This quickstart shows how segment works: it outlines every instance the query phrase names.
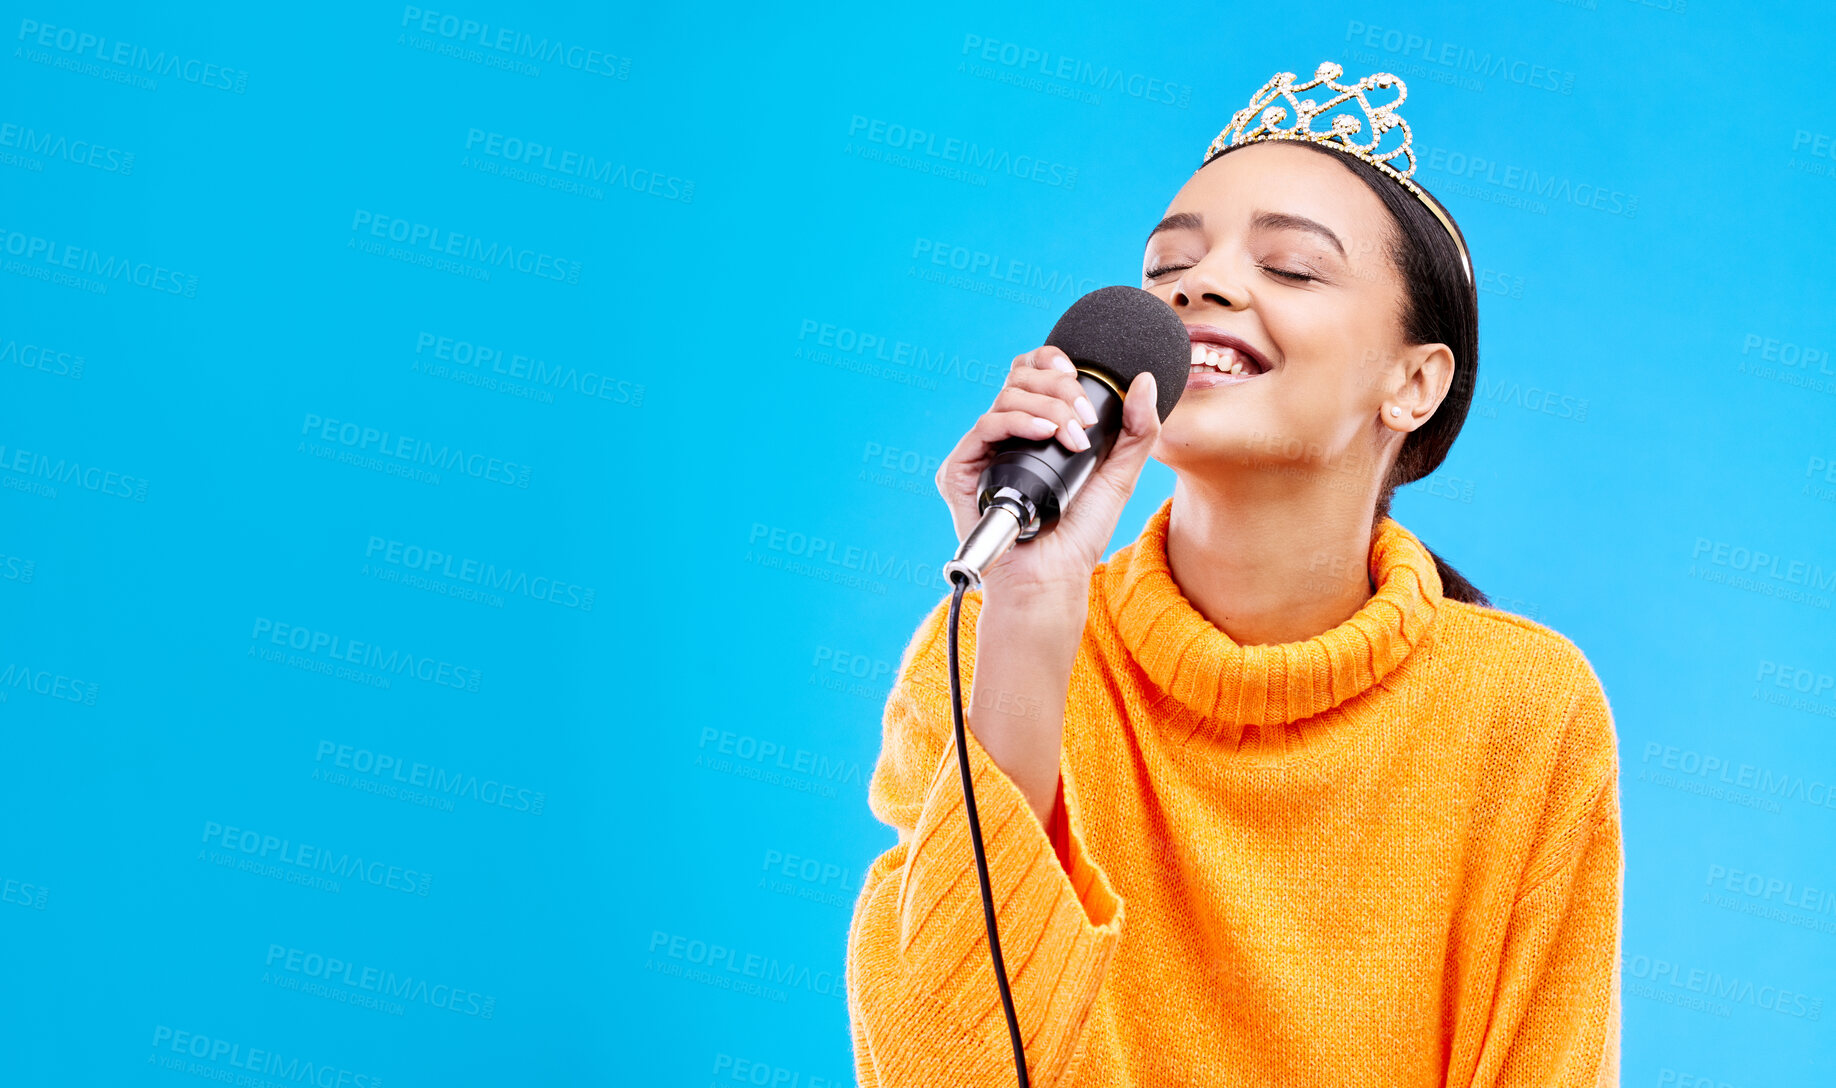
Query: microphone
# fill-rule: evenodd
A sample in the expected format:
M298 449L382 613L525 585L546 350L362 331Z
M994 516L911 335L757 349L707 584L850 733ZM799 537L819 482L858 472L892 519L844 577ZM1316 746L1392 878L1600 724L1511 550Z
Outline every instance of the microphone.
M1176 313L1158 297L1139 288L1117 285L1091 291L1071 305L1053 328L1045 343L1063 350L1077 368L1079 381L1099 420L1086 429L1090 448L1072 452L1054 437L1039 439L1011 437L994 446L996 454L979 479L978 508L982 517L941 572L947 580L960 572L971 586L980 586L983 572L1016 543L1051 530L1075 496L1121 436L1124 393L1139 372L1153 372L1157 389L1156 411L1163 422L1184 391L1192 354L1187 329Z
M1126 285L1096 289L1075 302L1056 323L1045 343L1063 351L1077 369L1077 380L1097 413L1098 422L1085 430L1091 444L1083 451L1071 451L1056 440L1011 437L995 445L993 458L978 480L979 521L943 571L954 586L949 612L948 657L953 732L990 953L1020 1088L1030 1085L1022 1036L1001 949L993 894L975 797L963 706L959 642L961 604L967 589L981 584L983 572L1016 543L1051 529L1121 435L1125 392L1138 373L1152 371L1157 382L1157 411L1163 422L1183 393L1192 357L1188 332L1174 310L1151 293Z

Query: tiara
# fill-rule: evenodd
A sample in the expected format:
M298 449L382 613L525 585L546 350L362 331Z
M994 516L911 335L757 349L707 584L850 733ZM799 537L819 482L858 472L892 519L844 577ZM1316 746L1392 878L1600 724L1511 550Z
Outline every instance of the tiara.
M1231 146L1267 140L1300 140L1328 147L1366 162L1393 179L1418 198L1444 226L1457 247L1469 285L1474 281L1466 246L1447 214L1432 197L1411 180L1416 168L1410 126L1395 110L1406 100L1406 84L1392 73L1376 72L1348 85L1336 81L1343 71L1341 65L1328 61L1320 63L1311 81L1297 84L1294 72L1280 72L1258 90L1246 107L1236 112L1207 149L1205 161ZM1362 109L1363 119L1347 109L1332 117L1327 131L1315 131L1311 125L1342 105L1354 101ZM1323 104L1296 94L1323 86L1338 94ZM1395 99L1374 106L1365 92L1395 87ZM1386 150L1381 147L1394 130L1400 130L1402 138ZM1290 106L1294 110L1295 122L1286 128L1279 127L1288 117ZM1369 127L1368 143L1353 139ZM1406 159L1406 169L1395 165Z

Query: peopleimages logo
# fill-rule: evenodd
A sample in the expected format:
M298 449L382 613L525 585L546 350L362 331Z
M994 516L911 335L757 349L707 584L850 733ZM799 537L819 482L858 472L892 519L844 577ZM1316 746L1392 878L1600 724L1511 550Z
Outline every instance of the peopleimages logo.
M757 547L770 558L763 565L782 566L779 556L788 556L803 562L791 564L791 568L818 576L834 574L845 584L854 585L859 578L882 579L909 584L920 588L950 590L951 586L943 579L940 567L921 561L915 563L910 559L795 530L754 522L750 529L747 542L749 549ZM860 572L855 579L846 578L846 572ZM749 550L748 561L759 562Z
M1689 1007L1699 1007L1699 1003L1675 999L1699 993L1705 1000L1742 1004L1765 1011L1812 1021L1820 1020L1824 1001L1820 998L1782 986L1722 975L1718 972L1645 955L1621 956L1622 977L1645 984L1627 986L1637 996ZM1713 1006L1699 1011L1716 1011Z
M316 1062L296 1056L290 1058L275 1050L244 1046L224 1039L161 1025L155 1028L152 1043L156 1056L164 1049L182 1057L177 1059L160 1056L157 1060L162 1067L176 1071L188 1071L209 1080L251 1084L268 1083L249 1080L230 1070L236 1070L317 1088L381 1088L383 1081L372 1075L355 1071L327 1062ZM184 1055L228 1068L216 1070L195 1063L187 1070Z
M1640 780L1646 779L1648 765L1655 759L1662 770L1677 772L1694 780L1689 786L1727 786L1757 793L1773 799L1781 798L1795 800L1808 805L1836 810L1836 783L1792 774L1789 770L1776 770L1745 763L1737 763L1726 757L1653 741L1645 744L1641 761L1647 768L1640 771ZM1684 792L1719 797L1715 792L1699 788L1685 788ZM1673 785L1660 780L1659 785Z
M99 693L99 685L45 669L36 669L26 664L9 661L0 672L0 702L6 702L10 691L28 692L56 700L67 701L86 706L95 706Z
M925 345L894 336L805 317L801 319L797 338L800 344L809 344L809 352L800 346L796 356L830 362L817 348L832 348L844 354L894 364L903 370L914 371L923 388L936 388L935 381L922 381L930 375L953 376L966 382L990 388L1001 388L1008 372L1007 365L986 363L972 355L965 359L962 353Z
M405 246L409 252L451 257L490 267L505 268L534 277L570 284L578 284L583 262L504 242L487 242L478 237L363 209L355 209L350 230Z
M696 765L706 765L722 771L732 771L731 767L722 765L736 759L745 770L740 776L763 780L775 784L789 784L780 778L785 773L818 780L823 796L834 796L833 785L860 786L870 772L857 762L801 748L792 748L779 741L703 726L697 748L707 756L697 755ZM715 760L716 755L730 758L726 760Z
M0 553L0 580L29 584L34 580L36 563L33 559Z
M1514 381L1495 382L1482 374L1479 379L1475 404L1495 408L1500 405L1511 405L1528 411L1580 422L1586 420L1589 404L1587 399L1542 388L1535 385L1524 386Z
M1083 89L1118 92L1136 99L1188 108L1193 88L1185 84L1081 60L1044 49L967 33L960 54L970 59L1000 65L1020 77L1038 76L1061 81L1066 85L1064 96L1095 104L1100 101ZM1036 87L1023 82L1023 86L1059 94L1048 85ZM968 67L970 74L985 78L992 74Z
M61 134L40 131L11 121L0 123L0 147L13 148L23 153L59 160L109 173L132 174L135 163L135 153L78 138L73 139Z
M604 194L590 186L597 185L619 188L682 203L693 203L696 182L660 171L597 158L592 155L510 135L468 127L464 146L466 151L514 166L536 169L557 176L548 178L518 176L517 172L505 174L515 180L533 181L546 188L579 193L601 200ZM461 165L473 165L469 156Z
M371 885L410 894L428 896L432 878L430 874L380 861L373 861L313 845L207 820L204 824L200 841L261 861L345 879L355 879Z
M1691 553L1691 560L1702 560L1717 566L1794 585L1800 585L1823 591L1836 590L1836 569L1826 570L1818 563L1789 558L1723 541L1697 538Z
M1450 186L1452 191L1491 202L1524 207L1539 214L1547 212L1540 200L1569 204L1627 218L1636 218L1640 197L1602 185L1576 181L1564 176L1540 173L1536 170L1434 146L1428 153L1424 167L1467 181L1481 182L1492 189Z
M546 800L545 792L511 785L492 778L484 778L356 746L321 739L317 744L315 763L330 762L332 767L350 771L377 781L424 789L447 798L468 798L484 805L537 815L543 814Z
M1815 914L1836 914L1836 891L1811 885L1800 885L1793 881L1718 864L1710 864L1705 884L1769 902L1777 895L1779 903Z
M529 383L531 391L547 394L547 403L552 403L554 391L572 392L588 399L597 399L634 407L642 405L647 386L590 369L584 370L569 364L551 364L540 358L482 343L421 331L416 336L415 354L482 373L488 367L491 374L500 376L508 382Z
M0 337L0 363L11 362L23 368L73 380L82 380L87 362L84 356L40 344L35 344L10 337Z
M428 656L384 648L374 643L346 639L328 632L259 617L254 622L251 637L252 643L266 642L314 657L323 656L327 661L344 663L395 675L404 675L429 683L475 693L480 689L481 670ZM250 654L256 653L252 644Z
M24 882L8 877L0 886L0 902L18 905L26 909L45 910L47 905L48 888L28 882Z
M264 967L324 983L339 984L401 1002L421 1004L481 1019L493 1019L496 1000L494 996L443 983L430 983L428 979L397 975L393 972L279 944L269 944Z
M766 1062L720 1052L715 1055L712 1074L716 1082L727 1080L739 1083L778 1088L844 1088L855 1083L855 1078L833 1079L811 1073L806 1080L803 1071L772 1065Z
M1048 268L1040 264L943 240L920 237L914 240L911 258L938 268L946 268L972 279L988 279L998 285L1011 285L1022 290L1042 292L1048 298L1072 299L1103 285L1095 277L1078 275L1066 270Z
M865 443L856 478L875 485L931 499L936 493L935 476L941 464L941 455L885 445L881 442L869 440Z
M527 33L451 14L428 10L415 6L404 6L400 27L501 54L505 61L551 63L587 74L623 80L629 77L630 59L596 48L545 37L538 39Z
M434 444L414 437L306 412L300 433L363 453L371 453L413 465L422 465L444 471L456 471L472 478L527 489L530 483L531 467L475 452L469 454L462 448Z
M1831 354L1829 349L1803 345L1750 332L1743 337L1742 356L1757 354L1762 361L1779 363L1785 366L1808 368L1815 366L1818 372L1825 375L1836 375L1836 370L1831 370Z
M903 124L855 114L850 119L848 134L894 150L922 156L926 159L1014 177L1068 190L1075 189L1078 173L1075 167L1023 153L1016 154L1002 148L981 146L974 142Z
M8 477L3 485L18 490L48 491L51 498L56 498L56 489L41 486L39 481L49 484L72 485L94 493L144 503L147 497L148 481L143 478L64 458L53 461L49 456L0 443L0 473L10 473L25 478L15 483Z
M142 72L163 77L171 77L200 86L243 94L246 90L248 72L163 51L155 53L144 47L99 35L44 23L31 19L22 19L16 40L63 53L69 58L93 59L122 68L135 75ZM27 58L42 63L29 54Z
M1576 73L1501 53L1485 52L1410 32L1373 26L1357 20L1350 20L1344 40L1395 55L1436 65L1448 71L1504 80L1524 86L1569 95L1573 93Z
M1758 665L1756 683L1769 681L1775 686L1819 697L1836 690L1836 675L1769 660L1761 660Z
M1813 392L1836 394L1836 370L1831 369L1832 355L1828 346L1814 346L1757 333L1749 333L1744 336L1739 360L1736 365L1739 373L1798 387Z
M597 591L562 579L508 567L500 568L494 564L392 539L370 536L365 549L366 559L430 575L434 575L514 596L520 596L586 612L592 611Z
M725 975L716 975L711 979L692 976L697 981L712 982L717 985L727 980L726 976L760 980L765 984L804 991L821 996L845 998L844 976L835 972L779 960L774 957L683 935L655 929L650 938L647 951L653 958L658 956L703 968L707 972L721 971ZM666 970L662 973L684 975L680 969Z
M179 272L157 263L130 258L0 227L0 251L9 257L18 258L19 269L7 269L36 278L47 278L52 270L59 270L85 277L96 277L98 282L82 289L106 295L108 282L125 283L159 293L195 299L199 282L197 276Z
M1807 153L1812 156L1832 159L1836 159L1836 140L1827 134L1800 129L1795 131L1792 143L1792 150L1796 152L1808 149Z

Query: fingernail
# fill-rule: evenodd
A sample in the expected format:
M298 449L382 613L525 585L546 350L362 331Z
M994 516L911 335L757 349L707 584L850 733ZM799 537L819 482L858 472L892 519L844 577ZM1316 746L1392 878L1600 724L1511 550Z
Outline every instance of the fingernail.
M1076 367L1071 361L1061 356L1052 356L1051 361L1054 368L1062 371L1076 373Z
M1074 408L1080 420L1086 425L1094 425L1098 422L1098 418L1090 401L1084 396L1080 395L1074 403Z
M1087 450L1090 446L1090 441L1083 429L1071 423L1067 428L1073 449L1077 451Z

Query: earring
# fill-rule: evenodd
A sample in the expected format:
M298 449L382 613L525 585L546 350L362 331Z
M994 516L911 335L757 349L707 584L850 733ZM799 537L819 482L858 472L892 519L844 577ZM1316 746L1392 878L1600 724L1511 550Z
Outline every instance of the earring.
M1392 404L1389 408L1389 413L1392 418L1400 417L1401 413L1401 407Z

